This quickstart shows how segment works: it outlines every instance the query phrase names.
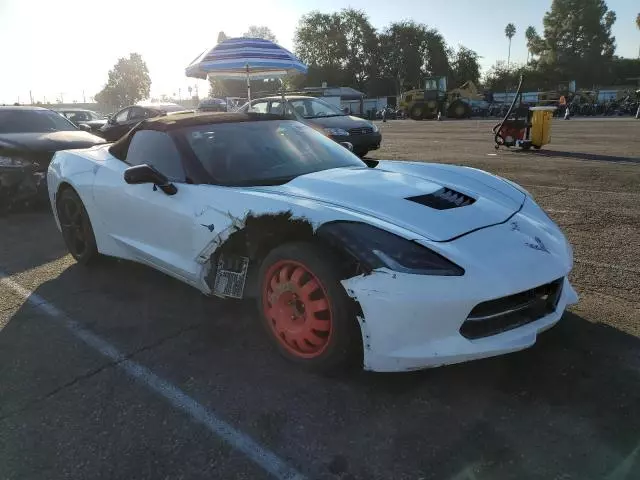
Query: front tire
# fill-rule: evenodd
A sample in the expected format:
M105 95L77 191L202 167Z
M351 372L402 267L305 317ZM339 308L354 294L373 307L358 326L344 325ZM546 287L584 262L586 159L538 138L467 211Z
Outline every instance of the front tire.
M59 195L56 204L56 208L58 217L61 227L63 238L70 253L79 264L88 265L96 261L99 256L96 243L95 237L89 217L82 201L77 193L71 188L65 188Z
M346 366L358 350L360 332L350 300L340 282L343 277L338 263L330 251L310 243L299 242L281 245L270 252L262 263L259 274L260 284L260 297L259 304L262 321L271 340L285 358L309 370L320 373L328 373Z
M422 119L424 115L424 110L425 106L423 104L419 103L412 106L409 113L410 118L414 120L422 120Z

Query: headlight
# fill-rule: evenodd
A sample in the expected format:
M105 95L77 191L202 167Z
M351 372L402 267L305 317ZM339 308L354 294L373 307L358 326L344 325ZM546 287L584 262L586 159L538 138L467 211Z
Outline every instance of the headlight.
M412 241L407 240L389 232L364 223L343 221L327 223L319 228L318 234L338 242L362 263L372 270L378 268L385 267L398 272L426 275L447 276L460 276L464 274L464 269L438 254Z
M379 132L379 127L374 123L372 123L373 132L375 133Z
M349 136L349 132L347 130L339 128L325 128L324 131L327 135L334 136Z

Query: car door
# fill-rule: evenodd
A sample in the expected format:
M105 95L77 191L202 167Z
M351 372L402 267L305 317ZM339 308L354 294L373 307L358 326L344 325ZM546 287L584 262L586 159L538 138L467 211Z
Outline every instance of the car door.
M221 224L215 211L203 216L207 195L187 183L182 159L173 139L165 132L150 130L140 130L134 134L124 160L110 157L96 174L94 186L94 198L105 232L132 258L147 264L195 285L200 283L202 264L197 262L198 255L212 238L213 226ZM152 184L127 184L124 180L124 172L129 166L144 164L152 166L165 175L177 188L176 195L168 195Z

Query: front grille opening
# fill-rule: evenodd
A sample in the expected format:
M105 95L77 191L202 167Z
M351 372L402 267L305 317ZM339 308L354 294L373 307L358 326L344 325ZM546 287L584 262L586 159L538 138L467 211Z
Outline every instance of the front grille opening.
M365 135L373 133L373 128L369 127L357 127L359 128L354 128L349 130L350 135Z
M472 339L482 338L504 332L535 321L555 311L562 291L563 277L554 281L529 290L505 297L480 303L474 308L460 328L460 332L465 338Z
M435 209L442 210L467 206L473 204L476 200L469 196L451 189L444 187L434 192L429 194L411 197L406 199Z

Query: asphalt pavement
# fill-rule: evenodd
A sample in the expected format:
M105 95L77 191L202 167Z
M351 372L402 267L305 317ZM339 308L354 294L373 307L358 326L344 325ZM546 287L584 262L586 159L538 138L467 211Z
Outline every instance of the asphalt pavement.
M0 219L0 384L0 479L244 479L277 478L340 479L563 479L640 479L640 284L640 121L554 123L554 142L538 154L494 151L486 122L430 122L392 121L382 124L383 148L371 155L378 158L430 159L476 166L504 175L526 186L568 234L577 255L572 279L582 300L529 350L491 359L408 374L350 372L334 377L311 376L282 360L271 347L259 326L254 303L209 299L193 289L141 265L112 260L90 269L77 265L67 253L49 212L23 213Z

